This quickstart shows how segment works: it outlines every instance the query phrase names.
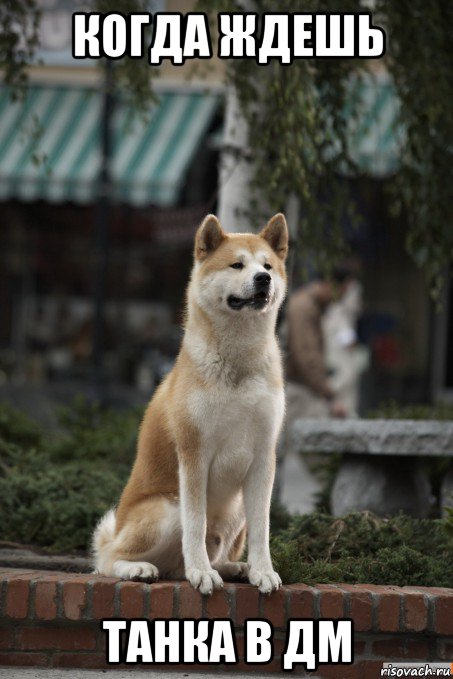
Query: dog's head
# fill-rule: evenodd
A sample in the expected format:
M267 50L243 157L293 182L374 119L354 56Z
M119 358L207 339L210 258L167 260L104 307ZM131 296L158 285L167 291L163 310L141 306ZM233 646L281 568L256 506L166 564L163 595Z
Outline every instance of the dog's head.
M288 230L284 215L276 214L258 235L252 234L225 233L215 215L207 215L196 234L194 252L195 262L192 280L196 288L196 298L201 307L209 314L220 312L232 314L265 314L273 309L278 309L284 298L286 287L285 261L288 249Z

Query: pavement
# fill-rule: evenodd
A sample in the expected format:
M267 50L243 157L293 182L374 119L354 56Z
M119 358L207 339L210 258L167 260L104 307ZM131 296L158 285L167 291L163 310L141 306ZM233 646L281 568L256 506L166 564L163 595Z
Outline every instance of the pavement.
M42 553L37 549L28 548L19 544L0 541L0 567L4 567L39 570L56 570L64 572L87 573L92 572L93 568L91 560L85 557L72 555L51 555Z
M153 676L160 677L164 679L206 679L206 677L215 677L215 679L269 679L270 673L237 672L219 672L214 669L210 672L203 673L198 671L179 670L146 669L145 671L116 669L108 670L91 670L72 668L64 669L0 667L0 677L6 679L104 679L108 673L112 673L112 679L148 679ZM273 678L287 676L287 673L272 673Z

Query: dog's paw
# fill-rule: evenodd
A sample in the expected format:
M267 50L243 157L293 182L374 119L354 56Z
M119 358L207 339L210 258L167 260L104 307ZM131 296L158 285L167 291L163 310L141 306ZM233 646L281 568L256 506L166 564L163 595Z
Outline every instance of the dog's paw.
M137 562L122 560L115 562L113 568L113 574L117 577L128 580L134 580L152 582L156 581L159 576L159 572L156 566L148 562Z
M219 589L223 587L223 580L217 571L213 569L208 570L204 570L193 568L186 569L186 577L193 587L199 590L202 594L211 595L214 589Z
M247 563L243 562L228 562L221 564L218 568L219 573L225 580L232 579L247 579L249 572L249 567Z
M280 576L274 571L270 569L263 571L252 568L250 568L248 577L251 584L257 586L260 591L264 594L270 594L272 591L277 590L281 587L282 583Z

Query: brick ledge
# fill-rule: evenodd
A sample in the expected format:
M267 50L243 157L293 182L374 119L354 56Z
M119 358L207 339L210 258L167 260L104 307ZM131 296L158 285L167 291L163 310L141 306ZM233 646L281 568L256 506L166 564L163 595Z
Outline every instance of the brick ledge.
M353 618L355 632L355 664L349 667L333 666L320 667L316 676L352 678L379 676L377 669L385 661L453 660L453 589L440 588L337 584L312 587L300 584L286 586L269 596L262 595L251 585L226 583L224 589L204 598L186 582L160 582L150 585L93 575L0 568L0 665L22 665L56 667L105 667L105 639L98 620L110 617L135 618L184 617L232 618L240 648L245 618L264 617L274 624L276 657L272 663L256 668L239 663L234 669L278 671L287 620L291 618Z

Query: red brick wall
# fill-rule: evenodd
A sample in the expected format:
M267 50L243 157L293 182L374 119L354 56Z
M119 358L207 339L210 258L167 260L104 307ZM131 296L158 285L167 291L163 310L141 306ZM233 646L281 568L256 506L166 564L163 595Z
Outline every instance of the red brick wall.
M230 617L235 625L240 661L234 668L264 671L280 671L280 655L284 647L286 623L289 618L353 618L355 631L355 663L351 666L320 666L315 674L319 677L349 679L371 679L378 676L383 661L434 660L453 661L453 590L448 589L360 585L288 585L270 596L264 596L249 585L229 584L211 597L203 597L185 582L161 582L151 585L89 575L66 574L46 571L12 570L0 568L0 665L27 665L51 667L105 667L105 634L100 628L99 620L109 617L134 618ZM244 664L242 631L245 618L265 617L274 624L275 661L255 668ZM296 674L304 676L299 668Z

